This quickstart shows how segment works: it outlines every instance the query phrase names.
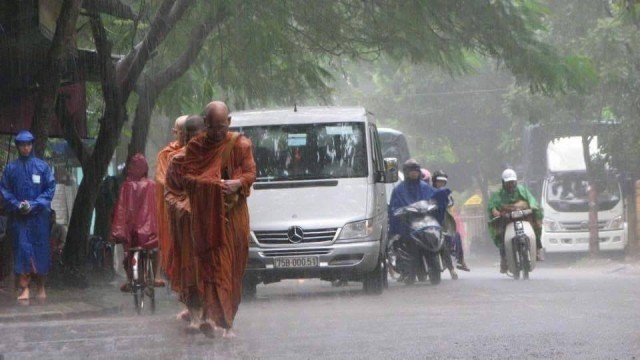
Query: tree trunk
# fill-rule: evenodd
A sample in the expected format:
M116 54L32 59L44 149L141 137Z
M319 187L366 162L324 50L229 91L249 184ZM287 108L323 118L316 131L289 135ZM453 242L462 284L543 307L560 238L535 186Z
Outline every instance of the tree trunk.
M86 257L87 251L86 247L92 216L92 212L97 196L100 181L97 176L89 176L85 175L78 189L78 192L74 201L72 212L68 228L67 241L64 248L64 263L69 266L74 267L78 267L82 265Z
M35 155L41 158L43 157L48 139L51 118L54 113L59 88L62 75L62 65L67 57L75 46L73 36L78 15L82 4L82 0L64 0L57 20L55 33L50 47L47 54L46 65L41 69L36 77L36 81L38 88L36 95L34 116L31 129L35 137L34 150Z
M588 217L589 239L589 252L592 257L599 255L599 242L598 219L598 208L597 199L598 195L593 167L591 163L591 157L589 149L589 145L591 141L590 137L586 135L582 135L582 141L583 155L586 167L586 174L589 185L588 198L588 207L589 213Z
M145 85L140 86L138 92L139 97L134 120L132 127L132 136L129 145L127 159L128 159L137 153L145 153L146 140L147 140L152 113L154 108L159 94L163 89L156 90L156 89L153 85L149 86L149 82L145 82Z
M144 153L152 113L159 95L173 82L182 76L194 63L203 47L205 41L211 32L228 17L228 11L224 6L220 6L215 17L209 18L208 20L192 29L189 44L183 53L169 66L151 77L139 82L138 89L139 98L133 125L131 141L129 145L127 159L137 153Z

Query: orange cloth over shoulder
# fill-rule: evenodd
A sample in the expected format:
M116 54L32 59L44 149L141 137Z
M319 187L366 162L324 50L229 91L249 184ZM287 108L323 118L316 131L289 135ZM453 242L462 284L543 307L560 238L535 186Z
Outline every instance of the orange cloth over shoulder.
M224 140L214 144L205 134L192 139L186 147L183 167L182 180L191 206L193 247L195 257L198 288L206 316L222 328L231 328L241 300L242 280L248 256L249 236L249 214L246 199L256 178L256 167L252 153L252 146L249 138L228 132ZM239 179L242 185L231 208L225 209L225 197L222 192L221 181L225 179ZM222 164L222 154L228 146L232 147L226 163Z
M169 231L169 226L164 196L165 188L165 183L166 173L169 165L170 157L182 148L177 141L170 143L158 153L157 157L155 174L154 178L156 186L155 199L157 208L158 236L160 255L160 265L171 281L171 259L173 258L171 246L171 241Z

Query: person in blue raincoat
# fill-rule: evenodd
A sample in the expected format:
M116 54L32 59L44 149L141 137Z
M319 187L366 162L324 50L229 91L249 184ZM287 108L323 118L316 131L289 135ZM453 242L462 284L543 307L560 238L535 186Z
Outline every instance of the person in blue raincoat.
M394 188L391 196L389 210L389 238L396 236L407 239L410 235L411 229L399 219L393 215L396 210L422 200L435 200L438 204L438 209L435 218L442 225L447 207L450 190L445 187L437 190L429 184L421 179L422 177L421 168L415 159L409 159L403 165L404 181ZM405 281L407 276L406 272L400 275L399 281ZM406 268L409 264L398 264L402 268Z
M46 162L34 156L33 151L34 136L29 131L21 131L16 135L15 142L19 155L18 159L11 162L5 167L0 184L0 191L2 195L5 210L9 217L8 233L14 244L14 271L19 281L19 290L18 300L29 300L29 285L32 278L36 280L37 288L36 299L46 299L45 284L45 277L49 271L51 265L49 240L51 203L55 190L55 180L51 170Z

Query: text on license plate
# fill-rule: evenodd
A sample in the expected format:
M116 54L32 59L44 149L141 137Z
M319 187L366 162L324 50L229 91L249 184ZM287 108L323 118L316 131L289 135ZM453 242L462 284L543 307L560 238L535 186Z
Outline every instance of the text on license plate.
M301 257L278 257L274 258L274 267L279 268L288 268L311 267L315 267L319 265L319 261L318 256L303 256Z

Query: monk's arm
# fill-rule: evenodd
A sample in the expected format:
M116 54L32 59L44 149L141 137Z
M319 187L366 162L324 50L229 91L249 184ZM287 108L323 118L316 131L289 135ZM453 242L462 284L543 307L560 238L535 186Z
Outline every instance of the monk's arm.
M181 182L182 178L178 172L176 164L174 162L170 162L166 173L164 193L165 200L170 217L172 216L171 212L184 213L191 213L191 208L190 203L186 192Z
M241 137L238 141L239 148L241 159L241 173L238 179L239 179L242 185L239 192L244 196L249 196L251 187L256 179L256 165L253 157L252 146L251 141L245 137Z

